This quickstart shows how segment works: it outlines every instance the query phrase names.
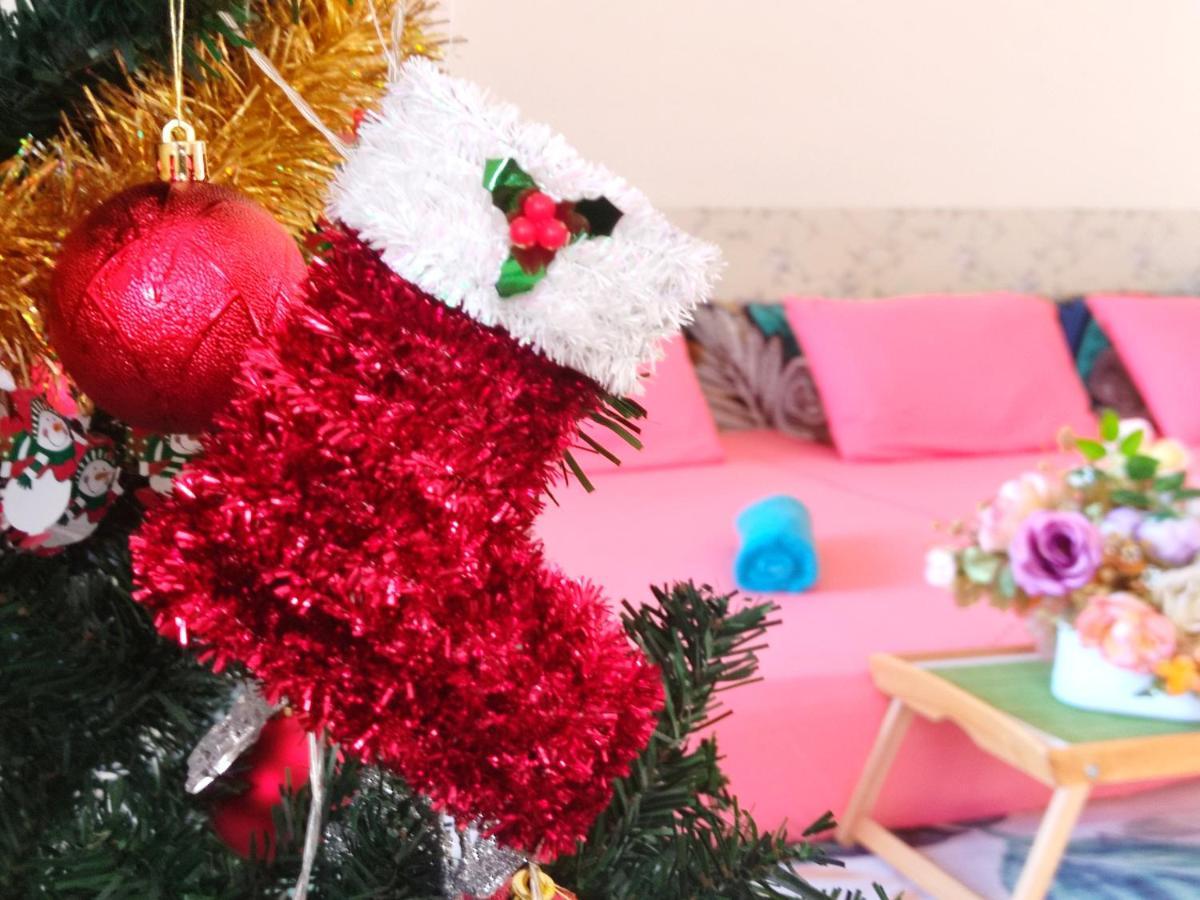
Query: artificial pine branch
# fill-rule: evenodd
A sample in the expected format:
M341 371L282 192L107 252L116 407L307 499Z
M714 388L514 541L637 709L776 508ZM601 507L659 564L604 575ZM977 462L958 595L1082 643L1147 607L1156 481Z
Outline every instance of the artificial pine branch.
M5 550L0 561L0 896L89 896L88 884L121 870L125 849L188 831L200 834L203 816L172 815L185 798L177 786L165 791L162 781L171 777L196 741L195 731L228 701L229 682L203 669L181 648L159 639L145 613L131 599L126 535L136 520L136 507L128 500L114 508L94 538L51 558ZM128 853L131 866L140 854Z
M158 636L146 612L132 600L127 538L138 519L138 505L128 497L111 510L95 536L52 557L0 550L0 897L227 900L282 896L298 873L308 799L307 785L280 798L278 844L271 860L241 860L217 839L209 822L209 805L221 791L237 790L238 769L199 799L185 793L186 758L216 717L230 705L236 678L212 674L184 649ZM314 896L427 900L438 896L439 862L426 808L390 776L331 758L329 829L345 852L326 855L317 871Z
M122 77L122 67L135 71L147 62L165 66L170 58L166 0L17 0L15 10L0 12L0 158L11 156L25 137L46 138L58 130L62 114L73 108L89 85ZM217 17L220 12L228 12L244 25L250 18L253 8L266 0L190 0L185 7L189 33L203 38L210 51L220 58L214 37L240 42ZM193 55L191 65L204 67L203 61Z
M557 861L550 871L584 900L625 900L664 896L681 900L749 900L753 898L830 897L790 870L791 864L841 865L813 843L789 844L784 829L762 833L752 818L740 809L720 768L715 739L710 736L695 742L694 736L721 717L719 692L756 680L758 650L775 608L769 604L750 605L733 612L733 598L689 582L654 590L655 603L635 608L626 603L623 621L627 632L663 671L666 704L651 743L636 762L630 775L617 784L613 801L572 857ZM806 830L806 837L833 826L828 814Z

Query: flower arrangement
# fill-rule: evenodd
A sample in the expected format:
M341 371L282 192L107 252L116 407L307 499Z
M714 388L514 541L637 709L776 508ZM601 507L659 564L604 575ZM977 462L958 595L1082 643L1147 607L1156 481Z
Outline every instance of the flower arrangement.
M1200 490L1187 485L1188 450L1176 440L1156 437L1152 426L1143 419L1120 420L1113 412L1104 413L1099 439L1069 439L1082 458L1082 464L1058 474L1048 471L1028 472L1004 484L993 498L983 504L972 521L952 524L953 544L932 549L926 557L926 577L930 584L951 589L962 606L984 601L1026 615L1035 615L1074 627L1083 646L1096 648L1111 665L1153 677L1152 687L1173 695L1200 693Z

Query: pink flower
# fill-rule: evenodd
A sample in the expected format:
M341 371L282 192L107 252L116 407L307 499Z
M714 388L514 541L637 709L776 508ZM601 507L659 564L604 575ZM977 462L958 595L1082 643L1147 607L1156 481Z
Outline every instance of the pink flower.
M1141 599L1127 592L1117 592L1093 597L1074 622L1084 646L1098 647L1108 661L1119 667L1150 674L1156 665L1171 658L1176 648L1177 634L1175 625L1167 618Z
M979 512L978 542L981 549L990 554L1006 550L1023 521L1033 512L1051 507L1057 498L1055 489L1043 474L1035 472L1028 472L1015 479L1005 482L994 499Z

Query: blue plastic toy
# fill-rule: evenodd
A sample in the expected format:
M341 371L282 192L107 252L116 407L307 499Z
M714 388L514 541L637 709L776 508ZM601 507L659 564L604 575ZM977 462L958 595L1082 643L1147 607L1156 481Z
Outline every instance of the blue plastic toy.
M741 547L735 560L735 579L742 589L754 592L803 592L812 587L818 578L819 568L813 536L811 517L805 505L791 496L779 495L764 499L744 509L737 518L736 526L741 538Z

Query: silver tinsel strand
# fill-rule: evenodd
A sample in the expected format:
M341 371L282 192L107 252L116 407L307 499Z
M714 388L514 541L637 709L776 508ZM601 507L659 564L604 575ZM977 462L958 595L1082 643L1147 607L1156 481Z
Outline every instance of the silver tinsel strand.
M449 898L458 898L465 894L475 897L489 897L502 887L527 860L525 855L501 846L492 838L483 836L478 826L474 824L461 831L452 817L440 814L439 819L442 856L443 893Z
M185 789L192 794L199 793L221 775L247 750L255 744L264 726L276 711L276 707L265 700L254 683L246 681L226 716L209 730L188 757L188 772Z

